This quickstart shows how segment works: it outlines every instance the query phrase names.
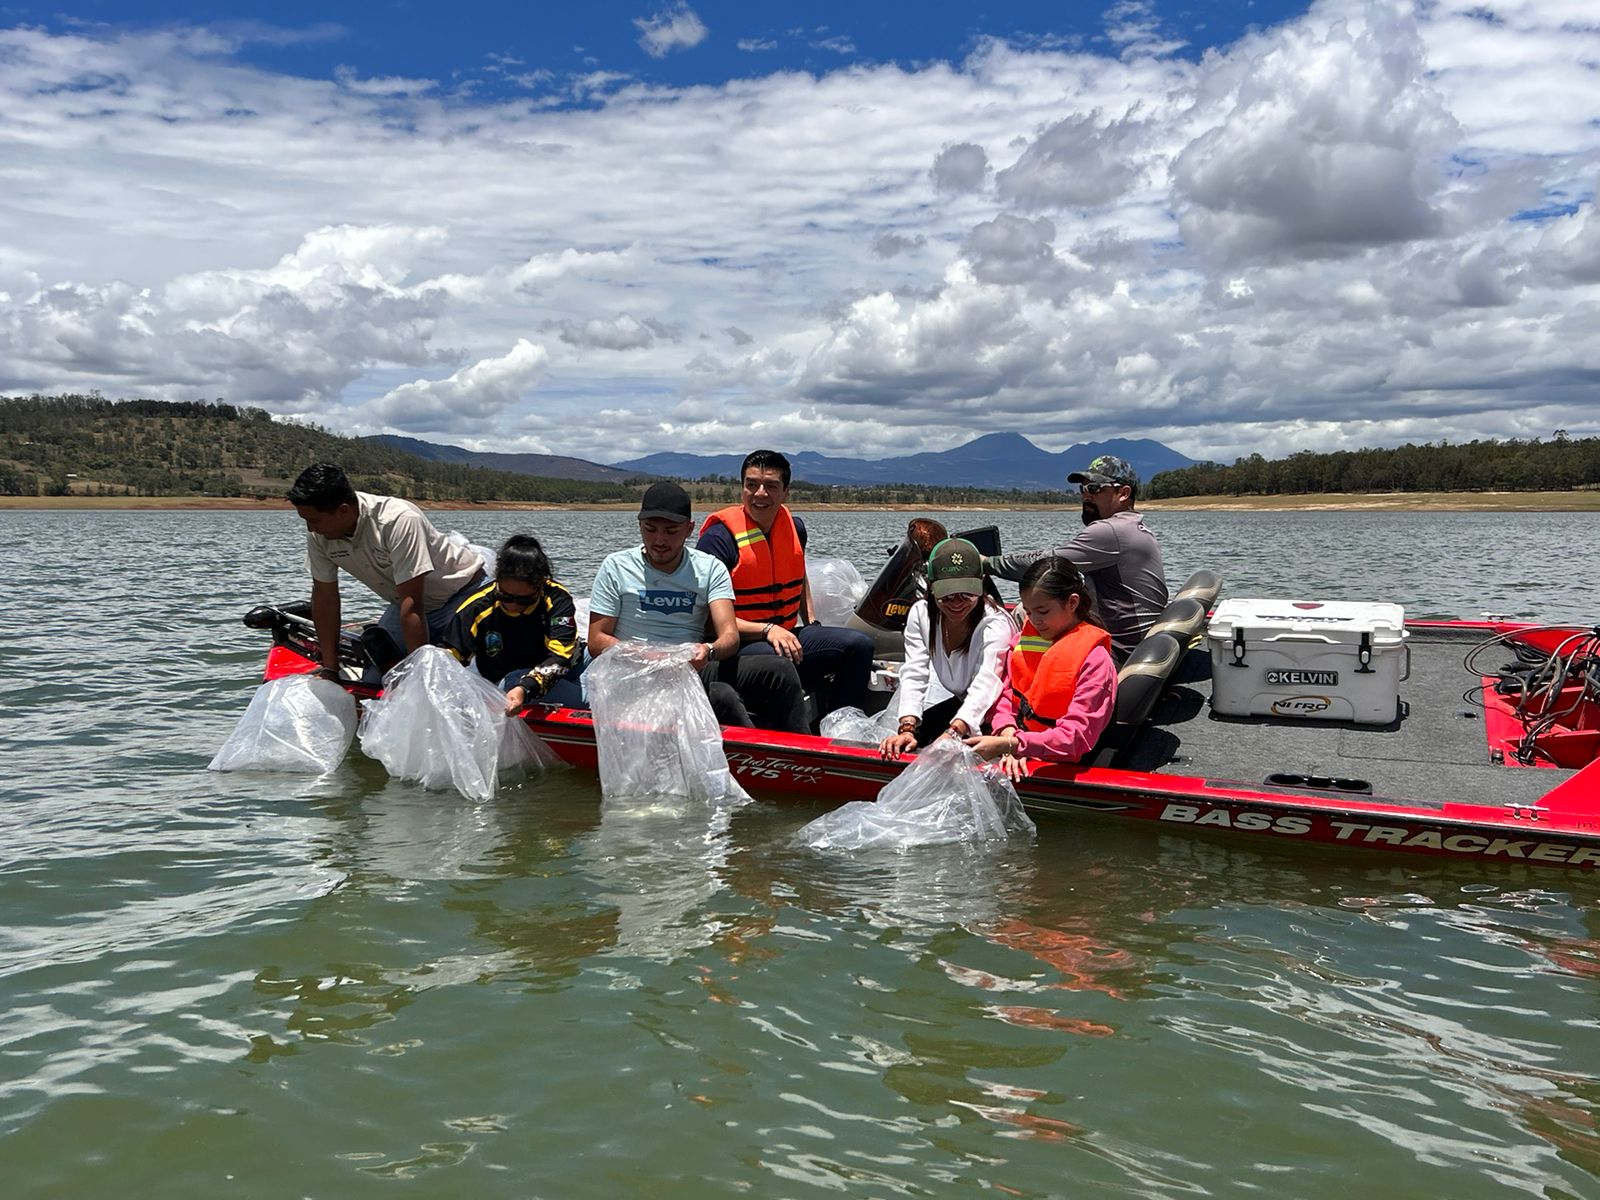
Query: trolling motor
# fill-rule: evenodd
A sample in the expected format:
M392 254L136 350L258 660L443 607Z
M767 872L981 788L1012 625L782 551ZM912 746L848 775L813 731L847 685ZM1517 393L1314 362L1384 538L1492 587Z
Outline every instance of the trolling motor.
M900 545L889 550L889 559L857 605L846 626L874 638L874 657L890 661L904 661L904 632L911 607L926 598L926 562L935 545L950 536L943 524L930 518L914 518L908 524L905 536ZM991 525L953 535L971 541L984 556L1000 554L1001 542L998 527ZM986 579L985 591L993 593L993 584Z
M242 619L245 627L270 631L275 644L320 665L321 656L309 602L302 601L279 606L259 605L249 610ZM390 638L375 626L367 626L359 636L342 629L340 633L340 663L364 672L369 669L385 670L400 658Z

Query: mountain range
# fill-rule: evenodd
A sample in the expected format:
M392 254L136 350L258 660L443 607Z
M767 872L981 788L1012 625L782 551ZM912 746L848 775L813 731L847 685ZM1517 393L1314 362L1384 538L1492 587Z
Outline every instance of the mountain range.
M1194 461L1156 441L1118 439L1075 445L1059 453L1042 450L1020 433L986 434L952 450L873 460L833 457L806 451L789 455L794 477L816 484L942 484L1006 490L1060 490L1066 488L1066 474L1083 468L1099 454L1113 454L1128 460L1144 481L1156 472L1189 466ZM743 454L695 455L666 452L616 464L635 471L690 479L713 475L737 477Z
M618 483L637 478L646 472L608 466L573 457L527 453L478 452L451 445L434 443L397 435L376 435L362 440L377 443L430 461L459 464L548 478Z
M955 485L1001 490L1063 490L1067 473L1081 469L1101 453L1126 458L1146 483L1157 472L1191 466L1194 460L1150 439L1116 439L1075 445L1057 453L1042 450L1020 433L986 434L952 450L870 460L829 456L807 451L789 455L795 479L817 484L883 485L888 484ZM392 435L382 435L369 439L434 461L461 463L553 478L616 481L647 475L689 479L737 476L744 454L703 455L661 452L607 466L580 459L549 455L479 452Z

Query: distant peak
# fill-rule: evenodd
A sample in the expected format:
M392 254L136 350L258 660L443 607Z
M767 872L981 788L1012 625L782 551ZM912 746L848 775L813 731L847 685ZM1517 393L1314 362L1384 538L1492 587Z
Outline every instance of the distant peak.
M966 444L959 449L968 449L980 447L986 450L1018 448L1037 449L1029 439L1020 433L1006 431L979 436Z

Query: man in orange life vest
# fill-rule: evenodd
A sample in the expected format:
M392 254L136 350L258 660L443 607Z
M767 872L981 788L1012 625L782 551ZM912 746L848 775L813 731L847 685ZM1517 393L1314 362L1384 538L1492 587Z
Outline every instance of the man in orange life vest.
M864 708L873 654L873 640L866 634L812 621L810 592L805 569L806 526L786 508L792 474L788 460L776 451L758 450L747 455L741 468L742 502L707 516L700 531L697 548L721 560L729 569L735 593L735 611L742 644L738 657L776 654L795 663L803 683L817 701L819 716L842 706Z

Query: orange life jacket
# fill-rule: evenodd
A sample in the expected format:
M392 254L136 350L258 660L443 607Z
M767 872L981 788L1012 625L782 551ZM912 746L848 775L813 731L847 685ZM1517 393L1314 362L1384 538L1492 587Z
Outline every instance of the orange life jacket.
M1017 703L1019 725L1027 732L1041 732L1050 728L1069 711L1081 669L1089 653L1097 646L1109 649L1112 641L1107 631L1084 620L1053 643L1039 634L1029 620L1024 623L1019 640L1010 653L1008 664L1008 680Z
M766 534L749 518L742 505L732 505L708 515L700 530L701 537L714 521L724 524L733 536L739 557L730 572L735 595L736 616L745 620L772 623L791 629L798 621L806 576L804 554L794 522L786 506L780 506L770 532Z

